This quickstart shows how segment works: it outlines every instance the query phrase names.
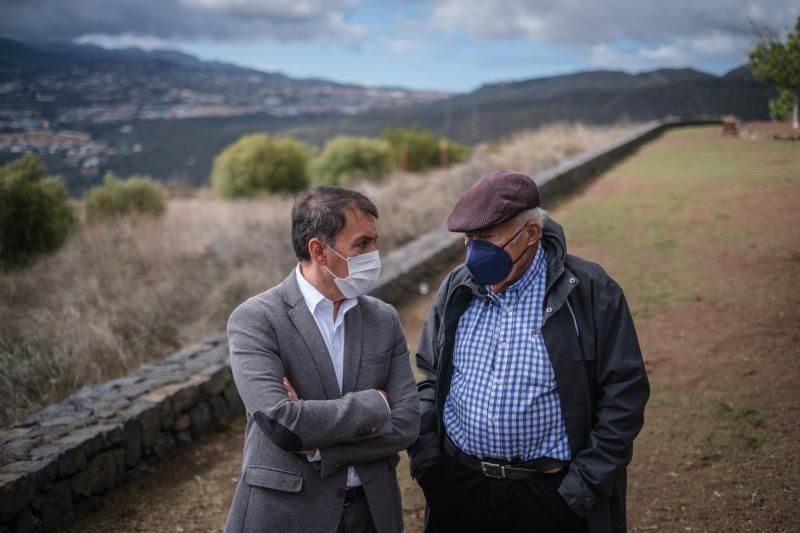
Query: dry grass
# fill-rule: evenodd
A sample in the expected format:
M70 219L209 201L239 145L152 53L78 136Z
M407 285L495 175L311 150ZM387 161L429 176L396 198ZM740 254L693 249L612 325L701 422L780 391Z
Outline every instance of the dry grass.
M134 217L95 226L83 225L58 253L21 272L0 275L0 398L0 426L37 408L59 400L84 384L112 379L203 336L220 331L234 305L282 280L296 262L290 245L290 198L272 197L240 201L222 201L211 198L208 191L199 191L194 197L171 200L166 214L162 218ZM633 124L605 128L559 124L515 136L501 143L477 147L471 160L463 164L419 175L396 173L380 184L363 184L359 188L377 203L380 213L381 248L386 251L443 222L454 200L484 172L498 168L511 168L532 173L575 153L600 146L633 130Z

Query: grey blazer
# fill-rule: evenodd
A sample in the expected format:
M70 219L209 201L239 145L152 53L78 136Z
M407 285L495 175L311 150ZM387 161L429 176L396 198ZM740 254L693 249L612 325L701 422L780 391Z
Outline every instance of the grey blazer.
M358 297L358 304L346 313L343 384L340 394L331 358L292 272L281 284L242 303L231 314L227 327L232 373L247 414L242 470L225 526L225 533L254 532L335 533L342 513L348 465L354 466L363 484L372 517L379 533L398 532L403 530L401 498L395 470L399 459L398 453L412 444L419 433L419 401L409 359L406 340L394 307L369 296ZM290 402L281 381L285 375L292 383L301 401ZM296 451L320 449L322 460L313 464ZM391 413L375 388L387 392Z

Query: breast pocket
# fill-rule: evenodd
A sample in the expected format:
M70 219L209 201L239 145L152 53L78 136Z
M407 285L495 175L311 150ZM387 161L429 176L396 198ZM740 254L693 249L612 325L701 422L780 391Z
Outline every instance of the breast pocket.
M358 378L359 384L363 387L368 387L381 388L385 383L388 377L390 362L391 362L392 350L376 353L363 353L360 362Z

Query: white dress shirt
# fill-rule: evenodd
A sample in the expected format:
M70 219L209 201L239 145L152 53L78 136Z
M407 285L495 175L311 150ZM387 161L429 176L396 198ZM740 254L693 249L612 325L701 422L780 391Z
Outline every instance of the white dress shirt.
M358 304L357 298L344 299L340 305L336 318L333 317L334 303L328 299L302 275L300 263L296 268L296 276L299 287L308 308L316 323L330 355L335 372L340 392L342 388L344 361L344 348L345 331L344 315ZM358 486L362 484L353 466L348 468L347 483L348 487ZM309 461L318 461L322 459L318 449L313 457L309 457ZM389 408L389 404L385 397L381 395Z

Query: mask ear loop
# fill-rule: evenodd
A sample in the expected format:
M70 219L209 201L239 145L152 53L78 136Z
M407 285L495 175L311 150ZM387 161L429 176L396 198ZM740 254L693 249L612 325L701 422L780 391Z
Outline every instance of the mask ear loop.
M516 238L523 229L527 226L528 222L525 222L515 233L501 248L503 248L503 249L514 240L516 239Z
M504 249L509 244L516 239L519 234L528 224L526 221L517 231L502 247ZM528 247L525 248L527 249L521 253L517 258L512 261L512 266L518 262L527 252Z
M326 242L321 240L321 242L338 256L345 261L348 267L348 276L345 278L341 278L337 276L329 269L327 265L324 265L325 269L336 279L348 279L350 276L350 270L348 258L343 256L331 246Z

